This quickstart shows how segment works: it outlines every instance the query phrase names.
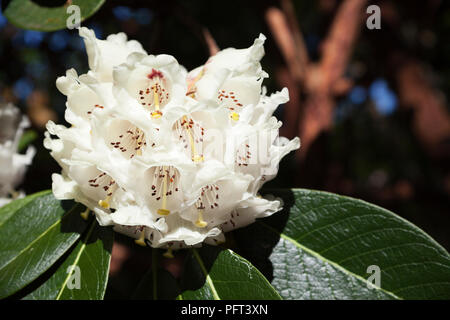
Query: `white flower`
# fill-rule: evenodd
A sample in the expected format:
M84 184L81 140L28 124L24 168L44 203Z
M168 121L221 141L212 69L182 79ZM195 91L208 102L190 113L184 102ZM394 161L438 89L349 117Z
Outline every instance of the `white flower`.
M18 145L24 129L30 125L28 119L20 114L20 110L12 104L0 104L0 206L6 204L14 198L25 196L22 192L18 192L14 189L21 183L27 167L31 163L36 150L32 147L28 147L25 154L18 154Z
M280 201L261 198L257 193L263 183L276 175L278 163L285 154L299 147L299 139L290 140L276 137L281 123L271 116L278 104L288 101L287 88L270 96L262 95L261 82L266 75L259 62L264 53L263 44L265 38L261 35L249 49L227 49L220 52L202 66L188 73L171 55L147 55L139 44L127 40L124 34L110 36L105 40L98 40L91 31L81 27L80 34L84 37L91 71L79 77L73 69L57 80L57 88L67 96L66 120L73 125L69 128L49 122L44 143L62 168L61 174L53 174L53 192L58 199L74 199L92 210L101 225L113 225L115 230L135 238L137 243L159 247L176 248L199 245L203 242L214 244L224 240L224 232L249 224L257 218L267 216L281 209Z

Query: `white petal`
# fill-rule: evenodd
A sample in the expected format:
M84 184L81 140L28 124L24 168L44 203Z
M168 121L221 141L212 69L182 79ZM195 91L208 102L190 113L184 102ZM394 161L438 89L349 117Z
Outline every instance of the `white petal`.
M183 241L186 245L190 246L198 244L203 242L206 238L211 237L217 237L221 232L221 230L217 228L203 229L195 227L192 223L185 221L179 217L175 215L165 218L169 231L160 239L160 244L171 242Z
M62 175L58 174L52 174L52 187L53 193L57 199L64 200L69 199L73 199L75 198L77 193L78 193L78 186L77 182L67 177L63 177Z
M134 52L147 53L137 41L127 41L127 36L123 33L108 36L106 40L100 40L95 37L94 31L81 26L79 33L84 40L88 57L89 66L92 71L94 71L99 80L110 82L112 81L112 77L113 67L117 66L125 62L128 55Z

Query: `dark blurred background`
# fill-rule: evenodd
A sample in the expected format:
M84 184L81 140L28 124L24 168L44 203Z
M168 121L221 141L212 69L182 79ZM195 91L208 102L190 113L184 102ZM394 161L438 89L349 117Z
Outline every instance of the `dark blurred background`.
M448 96L450 85L450 11L447 1L395 1L335 0L303 1L299 0L251 1L166 0L162 1L107 1L100 10L81 24L95 30L97 37L104 39L110 33L125 32L129 38L139 40L149 54L167 53L175 56L188 70L203 64L216 49L229 47L244 48L250 46L260 32L267 36L262 66L271 75L264 83L270 93L288 86L292 100L278 109L276 115L284 124L280 134L290 138L301 136L302 148L282 161L278 177L267 184L266 188L297 187L324 190L363 199L393 211L425 230L446 248L450 249L450 165L450 122ZM74 67L80 75L89 69L83 43L75 30L44 32L17 29L0 14L0 93L2 100L14 102L32 120L32 129L39 135L33 142L38 152L22 186L27 193L51 188L51 174L60 170L41 144L46 123L50 118L62 124L66 98L56 90L55 79ZM381 8L381 29L368 29L366 8L373 3Z

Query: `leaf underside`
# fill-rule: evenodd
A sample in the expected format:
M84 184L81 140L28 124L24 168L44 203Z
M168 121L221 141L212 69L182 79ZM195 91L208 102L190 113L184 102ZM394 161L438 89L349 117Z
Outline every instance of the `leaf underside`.
M67 27L67 20L70 19L74 12L72 11L67 12L69 2L61 6L51 7L42 6L30 0L11 0L4 11L4 15L11 23L20 28L42 31L53 31L63 29ZM72 0L69 4L78 6L80 9L80 14L81 22L96 12L103 4L106 0Z

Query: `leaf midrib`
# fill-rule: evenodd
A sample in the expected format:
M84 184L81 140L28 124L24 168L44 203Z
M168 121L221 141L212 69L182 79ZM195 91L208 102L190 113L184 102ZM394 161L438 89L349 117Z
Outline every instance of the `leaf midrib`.
M203 274L205 275L206 281L211 290L212 293L215 300L222 300L218 294L214 284L210 277L208 272L205 267L202 259L197 250L194 247L192 250L195 257L201 269ZM273 291L279 299L279 300L283 300L280 294L274 289L270 283L258 269L252 266L254 272L264 280L273 290ZM241 259L246 263L251 264L243 258L231 250L227 249L228 253L233 257L237 259ZM182 294L180 294L175 298L178 300L183 300ZM217 282L227 282L225 281L214 280ZM226 281L229 282L229 280ZM241 281L236 281L239 282Z
M192 249L194 256L199 264L200 267L202 271L206 278L206 280L211 290L214 300L221 300L221 299L216 290L213 282L208 273L198 252L195 248Z
M75 266L77 266L82 254L85 249L96 224L96 220L93 220L84 242L83 243L78 252L73 264L72 263L71 268L66 277L57 296L56 296L55 300L60 300L60 298L66 286L68 281L71 276Z

